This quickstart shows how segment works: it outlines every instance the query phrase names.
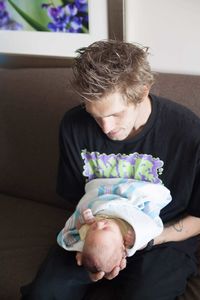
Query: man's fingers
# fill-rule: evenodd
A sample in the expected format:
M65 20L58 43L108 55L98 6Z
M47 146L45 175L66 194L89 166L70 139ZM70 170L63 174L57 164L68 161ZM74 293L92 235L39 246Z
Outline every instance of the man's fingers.
M109 272L111 273L105 275L105 278L109 280L113 279L114 278L118 275L120 271L120 267L116 266L118 267L116 267L111 271L113 272Z
M116 266L110 273L106 274L102 271L97 273L89 273L89 275L92 281L96 281L100 280L104 277L109 280L111 280L117 276L118 276L119 272L125 268L126 268L126 264L127 264L126 258L123 258L121 261L120 266Z
M82 265L82 253L81 252L77 252L76 255L76 257L77 265L80 266Z
M105 273L106 272L100 271L102 272L94 273L89 273L90 279L95 282L96 281L100 280L104 277Z
M126 268L127 262L126 258L123 258L121 261L120 266L120 270L124 270L122 269Z

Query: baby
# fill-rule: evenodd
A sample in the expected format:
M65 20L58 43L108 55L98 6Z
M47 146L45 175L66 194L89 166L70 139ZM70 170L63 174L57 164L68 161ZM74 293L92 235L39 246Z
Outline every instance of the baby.
M163 223L159 216L160 210L168 204L171 200L171 196L169 191L163 184L134 180L135 179L112 178L110 179L103 178L92 180L86 184L84 196L80 200L75 211L67 221L57 238L58 244L65 249L69 251L77 251L81 258L82 264L92 273L103 272L108 274L116 267L120 266L120 262L127 256L132 256L136 251L145 247L147 243L160 234L163 229Z
M119 218L114 218L102 215L98 215L95 217L92 213L91 209L86 209L83 213L83 220L86 223L79 228L80 239L84 240L84 244L82 252L82 263L87 270L92 273L96 273L102 271L106 274L111 272L115 266L119 266L121 261L127 254L126 249L132 247L134 243L135 237L134 231L132 227L125 221Z

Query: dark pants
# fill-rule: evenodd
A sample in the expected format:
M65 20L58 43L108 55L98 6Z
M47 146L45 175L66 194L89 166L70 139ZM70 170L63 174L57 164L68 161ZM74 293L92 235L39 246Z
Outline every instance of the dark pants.
M87 273L83 267L77 267L74 252L68 252L56 246L50 253L40 270L35 280L29 285L22 288L22 300L103 300L153 300L157 299L162 300L174 300L179 295L183 293L186 285L187 280L196 270L196 266L192 259L182 252L169 247L154 247L149 251L139 251L133 256L128 259L126 268L114 279L109 281L105 279L95 283L91 282Z

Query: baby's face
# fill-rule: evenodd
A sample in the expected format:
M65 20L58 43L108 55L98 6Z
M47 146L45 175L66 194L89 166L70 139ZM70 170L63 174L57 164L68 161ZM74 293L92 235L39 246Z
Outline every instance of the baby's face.
M120 230L119 227L114 220L110 219L104 219L100 220L97 220L93 223L91 224L87 234L87 237L91 237L90 236L94 237L94 235L100 239L100 240L103 239L104 241L110 238L112 238L111 239L115 237L115 239L121 241L122 239L122 235Z
M115 265L111 266L111 270L103 270L107 273L111 272L112 270L115 266L119 266L122 259L123 254L121 248L122 250L123 244L123 238L120 230L118 225L111 219L105 219L101 220L98 220L91 224L89 229L87 233L86 242L88 245L91 244L103 245L103 249L106 249L106 253L101 253L107 257L112 257L114 252L115 260Z

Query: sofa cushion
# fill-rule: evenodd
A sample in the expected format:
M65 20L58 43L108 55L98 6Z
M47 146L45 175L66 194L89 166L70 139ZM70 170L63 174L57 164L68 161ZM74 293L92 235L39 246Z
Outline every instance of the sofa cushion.
M1 210L0 226L3 230L0 231L0 256L1 260L0 281L0 299L5 300L15 300L19 299L19 292L20 286L30 282L41 264L49 249L56 241L56 235L64 225L65 222L69 215L66 212L66 210L48 205L0 194L0 212Z

